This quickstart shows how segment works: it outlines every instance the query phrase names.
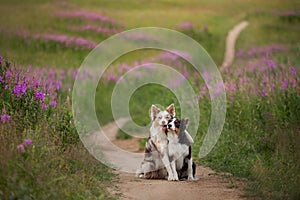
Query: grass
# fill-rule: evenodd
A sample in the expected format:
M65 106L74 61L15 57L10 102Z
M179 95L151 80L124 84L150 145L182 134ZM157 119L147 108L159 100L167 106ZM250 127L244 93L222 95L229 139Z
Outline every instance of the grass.
M227 114L226 121L221 137L212 152L202 160L196 159L201 142L209 124L210 114L210 99L206 96L200 98L199 104L201 119L193 154L198 163L207 165L218 171L227 171L238 177L246 177L249 181L246 195L264 199L297 199L300 195L298 191L299 179L299 103L299 92L289 89L281 93L280 72L286 72L293 66L299 74L299 16L290 16L278 15L273 11L299 10L300 4L297 0L286 1L234 0L195 0L181 1L177 0L143 1L137 0L125 1L95 0L85 1L71 0L64 3L60 2L31 0L22 2L14 0L1 0L0 15L0 50L2 56L25 69L29 66L64 69L78 68L90 50L70 48L56 42L21 38L19 34L27 31L31 36L38 33L61 34L89 39L99 43L110 36L87 31L74 31L68 25L79 26L90 24L99 26L98 22L75 18L75 19L57 17L53 13L63 10L83 10L103 14L125 24L122 29L127 29L146 26L157 26L179 30L199 41L212 57L218 66L222 63L226 34L235 24L243 20L249 21L249 26L241 34L237 42L237 49L245 49L275 44L283 44L290 50L286 52L272 53L266 57L276 63L276 70L264 74L270 77L273 72L278 84L275 91L270 92L264 98L259 95L245 95L246 90L228 94ZM111 183L112 174L110 170L92 158L80 143L73 125L70 107L63 105L70 93L61 90L58 106L49 113L40 108L34 100L34 92L30 97L30 104L22 104L11 97L11 93L4 93L5 89L1 87L1 110L8 113L14 121L7 124L0 124L1 149L0 192L1 198L33 198L102 199L110 198L105 187ZM158 85L146 85L136 90L129 102L130 113L135 123L143 126L149 124L149 109L152 104L168 105L174 102L179 115L180 111L179 102L169 89ZM110 106L111 94L116 82L105 80L98 85L95 99L97 116L101 125L113 120ZM232 73L221 72L226 83L237 83L238 77L237 72L250 68L252 64L265 65L259 56L239 58L231 67ZM114 66L124 63L131 65L136 61L147 61L162 52L145 50L133 52L123 56L114 62ZM249 85L256 85L261 89L263 77L259 74L247 72L246 74L251 80ZM16 147L28 138L32 139L32 145L27 146L26 153L21 153ZM179 28L179 24L185 21L192 22L195 28L183 31ZM203 91L201 77L199 82L189 79L198 94ZM131 138L128 134L121 132L118 137L122 139ZM190 74L194 74L187 64L184 64ZM295 79L297 84L299 90L299 79ZM68 84L72 84L73 80L69 80ZM285 67L279 69L280 64ZM144 145L143 139L140 145Z
M31 129L22 132L12 131L10 127L5 126L0 129L10 130L1 133L1 179L0 183L1 189L0 199L99 199L106 199L110 197L106 190L107 185L111 184L112 175L108 168L101 164L89 154L81 144L77 145L68 145L64 152L60 149L58 144L54 142L54 138L49 135L53 134L53 129L48 127L48 122L39 122L39 126L33 130ZM20 153L16 147L16 141L22 142L22 138L32 138L32 145L26 148L26 153ZM8 126L14 126L13 123Z

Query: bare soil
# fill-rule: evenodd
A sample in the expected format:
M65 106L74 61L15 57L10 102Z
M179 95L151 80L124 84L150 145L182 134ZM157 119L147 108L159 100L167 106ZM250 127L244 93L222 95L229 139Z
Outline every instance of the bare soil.
M230 66L234 60L235 54L235 44L238 37L242 30L246 28L248 26L248 22L247 21L243 21L235 26L228 32L226 40L226 45L223 62L220 68L220 70L224 70L223 69Z

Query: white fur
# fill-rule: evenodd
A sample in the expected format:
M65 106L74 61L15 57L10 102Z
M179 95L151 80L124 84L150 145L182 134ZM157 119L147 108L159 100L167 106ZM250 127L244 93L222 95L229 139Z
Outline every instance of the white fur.
M188 180L194 180L193 174L192 163L193 165L192 156L189 160L187 157L189 154L189 145L185 144L179 143L179 138L178 134L175 133L175 122L174 124L175 119L168 124L168 132L167 136L169 141L168 148L169 157L171 158L171 164L172 172L174 173L174 177L178 177L177 170L178 170L182 169L184 158L186 163L187 161L188 167ZM193 139L187 131L185 129L184 133L183 133L190 143L194 143Z
M156 145L158 151L161 157L163 163L167 170L168 174L168 180L178 180L178 176L175 175L174 177L174 173L171 167L169 160L169 156L168 149L169 151L168 144L168 139L162 126L166 126L168 122L175 114L175 108L173 104L172 104L165 109L167 110L162 111L154 105L152 105L151 109L151 113L152 125L150 129L150 136Z

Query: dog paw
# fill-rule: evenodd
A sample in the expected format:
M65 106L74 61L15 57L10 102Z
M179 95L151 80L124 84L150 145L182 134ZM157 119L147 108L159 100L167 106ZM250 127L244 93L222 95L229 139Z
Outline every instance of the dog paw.
M174 180L174 176L173 175L169 175L168 178L169 181L173 181Z
M190 181L195 180L193 176L188 176L188 180L192 180Z
M137 177L140 178L145 178L144 174L141 174Z
M174 177L174 181L178 181L179 179L177 174L175 174Z

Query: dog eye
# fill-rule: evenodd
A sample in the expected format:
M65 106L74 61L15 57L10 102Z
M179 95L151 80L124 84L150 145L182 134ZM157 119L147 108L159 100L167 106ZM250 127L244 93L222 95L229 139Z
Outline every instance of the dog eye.
M162 116L157 117L160 119L162 119Z

